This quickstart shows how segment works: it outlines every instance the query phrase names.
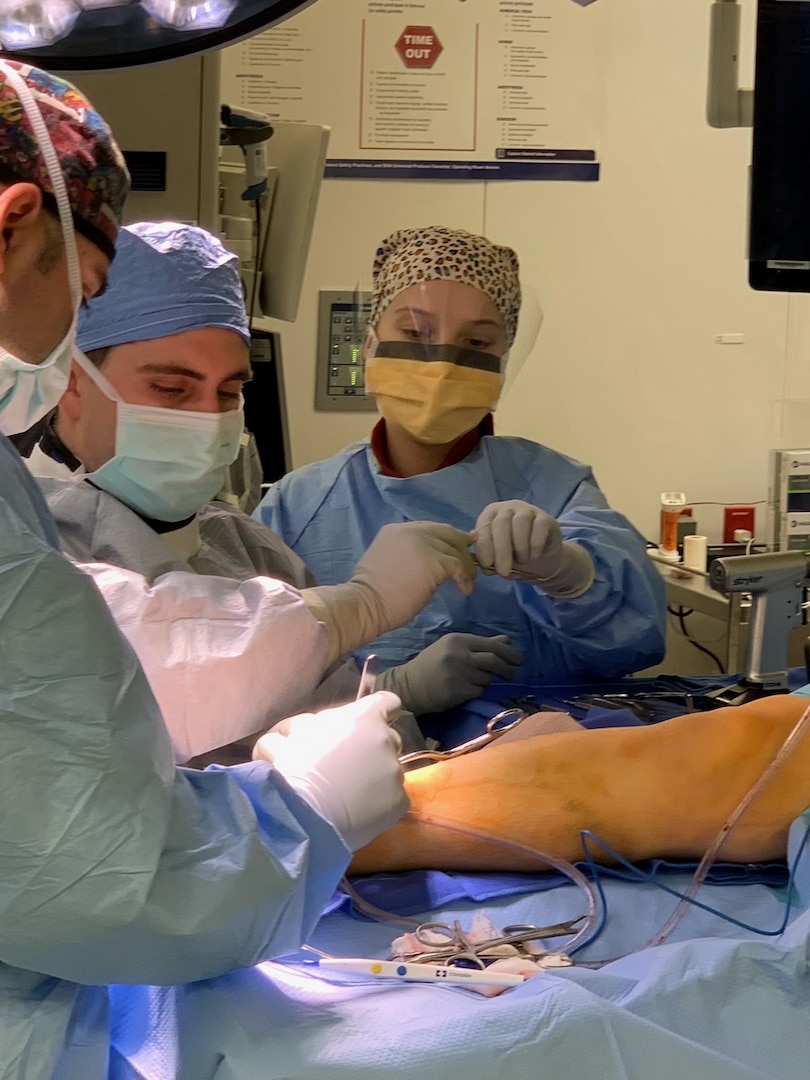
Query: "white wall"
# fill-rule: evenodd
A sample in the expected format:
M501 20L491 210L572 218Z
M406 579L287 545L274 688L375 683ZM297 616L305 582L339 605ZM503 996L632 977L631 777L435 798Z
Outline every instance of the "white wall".
M609 499L652 538L657 532L659 492L684 489L690 501L744 502L765 499L768 451L785 437L796 439L810 410L777 408L778 400L809 398L810 298L756 293L747 286L745 261L746 191L751 132L709 130L704 118L709 0L665 4L652 0L602 0L610 6L602 179L596 184L506 182L483 184L330 180L325 183L299 321L282 329L294 465L324 457L370 429L372 414L315 413L313 405L317 289L368 285L373 248L389 230L436 222L483 232L518 249L526 283L535 288L546 317L535 347L498 411L497 431L534 438L592 464ZM700 530L719 538L720 509L700 507ZM744 345L715 345L715 334L744 333Z

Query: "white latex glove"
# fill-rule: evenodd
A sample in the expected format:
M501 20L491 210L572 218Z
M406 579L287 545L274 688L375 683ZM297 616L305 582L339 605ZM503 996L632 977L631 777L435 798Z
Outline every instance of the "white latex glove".
M376 688L392 691L398 695L406 708L417 716L431 712L438 712L478 697L495 677L511 681L515 667L524 662L521 654L510 646L507 635L488 637L462 633L449 633L426 648L409 662L381 673L376 679Z
M451 578L463 595L471 595L476 566L469 549L473 536L448 525L424 521L384 525L358 563L349 582L343 585L326 586L303 590L302 596L313 614L326 626L330 644L330 654L343 655L410 621L425 605L443 582Z
M558 522L545 511L522 500L509 500L490 504L480 513L475 527L477 560L484 571L508 578L514 575L533 579L535 584L549 595L556 597L573 598L587 591L594 579L594 567L589 554L574 541L564 541Z
M350 849L355 851L394 824L409 807L398 757L402 747L399 736L388 724L398 716L401 702L393 693L380 691L351 703L314 714L301 714L285 721L259 739L254 748L252 757L270 762L302 798L331 823Z

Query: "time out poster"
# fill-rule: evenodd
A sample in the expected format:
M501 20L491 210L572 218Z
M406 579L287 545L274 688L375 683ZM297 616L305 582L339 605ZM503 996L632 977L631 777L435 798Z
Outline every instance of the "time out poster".
M268 115L272 121L315 122L332 127L326 176L356 178L598 180L604 80L605 3L593 0L320 0L293 18L222 53L222 101Z

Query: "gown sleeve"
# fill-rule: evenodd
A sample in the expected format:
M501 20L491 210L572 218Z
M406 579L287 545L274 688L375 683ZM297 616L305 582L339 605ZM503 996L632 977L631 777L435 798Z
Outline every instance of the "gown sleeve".
M261 763L199 773L176 769L160 713L136 657L119 632L92 580L73 566L47 542L46 519L37 522L18 499L2 497L9 477L0 477L0 791L6 824L0 836L0 962L85 984L127 983L172 984L211 977L295 949L311 930L348 863L350 854L333 828L294 793L272 767Z
M327 639L325 629L308 610L297 588L264 576L242 580L178 571L163 574L151 584L139 574L109 564L80 564L95 581L117 623L138 656L162 712L178 761L184 761L267 728L282 718L307 709L322 678L327 661Z

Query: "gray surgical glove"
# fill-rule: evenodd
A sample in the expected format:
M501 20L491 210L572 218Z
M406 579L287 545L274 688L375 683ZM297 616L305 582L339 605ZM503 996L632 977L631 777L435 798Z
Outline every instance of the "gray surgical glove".
M375 680L375 688L393 691L399 696L405 708L418 716L430 712L438 712L478 697L495 677L511 681L515 667L523 663L522 655L510 645L507 635L488 637L462 633L450 633L430 645L409 662L381 673Z
M581 595L589 589L594 579L594 567L590 555L574 541L564 541L558 522L545 511L522 500L510 500L489 504L481 513L476 523L476 557L481 568L488 573L495 573L505 578L516 577L527 578L551 597L570 599Z

